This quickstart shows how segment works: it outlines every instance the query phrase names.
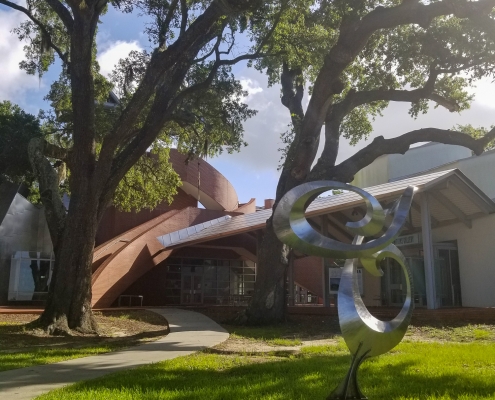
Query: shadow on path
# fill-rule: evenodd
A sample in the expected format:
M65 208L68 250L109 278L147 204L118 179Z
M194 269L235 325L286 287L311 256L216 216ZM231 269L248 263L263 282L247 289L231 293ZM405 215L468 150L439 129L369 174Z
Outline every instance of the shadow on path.
M214 346L226 340L229 335L224 329L206 316L193 312L184 310L163 308L151 310L167 318L171 332L166 336L156 341L136 346L116 352L70 360L57 363L12 370L0 373L0 392L3 398L11 400L27 400L54 389L83 380L92 379L111 373L147 364L175 358Z

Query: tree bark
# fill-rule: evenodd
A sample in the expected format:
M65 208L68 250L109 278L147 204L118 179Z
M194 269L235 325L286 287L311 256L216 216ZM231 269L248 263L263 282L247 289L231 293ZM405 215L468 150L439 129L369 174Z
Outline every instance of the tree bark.
M45 309L39 320L42 326L51 334L69 333L72 329L85 333L98 333L98 328L92 312L91 303L91 268L93 256L94 240L98 224L95 213L97 205L91 196L85 196L77 205L71 205L64 230L58 248L55 252L55 262L48 299Z
M86 333L97 333L98 327L92 313L91 302L91 267L93 255L94 241L98 224L97 220L100 192L93 191L92 182L99 180L94 175L96 161L95 138L95 108L94 81L92 69L92 56L94 36L99 14L98 7L85 5L84 7L77 5L74 11L73 30L71 36L71 57L70 76L73 119L73 131L74 149L67 158L71 173L69 184L71 191L71 199L69 211L65 220L57 225L63 227L54 238L55 262L46 307L39 320L44 329L51 334L69 333L71 329Z
M288 248L279 241L275 233L270 219L267 223L266 229L258 240L258 266L261 261L266 268L258 268L254 295L246 314L248 324L257 325L283 321L286 317L287 302L286 297L286 287L285 283L288 264Z

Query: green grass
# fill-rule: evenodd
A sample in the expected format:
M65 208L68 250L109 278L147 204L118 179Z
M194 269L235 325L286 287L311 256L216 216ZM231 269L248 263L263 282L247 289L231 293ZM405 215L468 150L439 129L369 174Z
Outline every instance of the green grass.
M278 346L298 346L302 344L301 340L296 338L292 339L286 338L276 338L274 339L266 340L267 343L271 345Z
M20 368L37 365L54 363L66 360L84 357L118 350L125 346L115 344L117 345L109 345L91 346L75 348L44 348L26 349L21 351L9 352L0 352L0 371Z
M124 313L117 311L106 313L110 316L97 315L102 327L102 336L50 336L42 335L39 329L26 324L29 320L24 322L6 321L0 321L0 372L8 370L44 364L48 364L66 360L100 354L118 350L134 345L139 344L142 339L154 339L166 333L166 321L160 316L150 311L137 311ZM112 333L114 329L119 330L134 325L134 320L157 326L159 330L115 337ZM149 326L135 323L139 328ZM159 329L163 326L163 330Z
M143 367L91 381L85 382L52 392L39 398L45 400L80 400L85 399L118 400L153 399L196 400L245 399L249 400L324 399L346 373L350 358L344 344L308 347L298 355L263 357L201 353ZM362 390L370 399L431 400L466 400L495 399L495 347L493 343L473 342L469 343L403 343L390 353L365 362L361 367L359 377Z
M233 326L225 325L226 329L230 331L230 337L234 339L244 339L254 341L261 341L273 346L298 346L302 345L301 336L306 336L310 335L300 326L284 323L267 326ZM328 334L327 332L326 337L330 338L334 336L333 334Z
M248 326L225 326L230 333L232 338L241 338L253 340L261 340L265 341L270 340L286 338L292 336L294 334L287 325L283 324L275 324L277 325L263 326L258 327ZM300 331L293 331L299 333L299 332Z
M465 342L493 340L495 337L495 326L491 325L473 325L472 324L454 327L450 326L444 327L423 326L419 327L415 326L410 326L406 335L406 339L412 335L419 335L424 339L431 339L445 341Z

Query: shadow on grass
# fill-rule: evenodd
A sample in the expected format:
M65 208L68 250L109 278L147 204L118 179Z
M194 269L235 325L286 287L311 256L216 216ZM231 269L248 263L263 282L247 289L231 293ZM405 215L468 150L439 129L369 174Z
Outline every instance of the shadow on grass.
M331 338L340 335L340 326L336 317L318 316L297 316L297 318L291 318L285 322L264 326L246 326L230 324L223 324L223 327L231 333L245 338L258 340L262 339L267 340L271 340L281 338L300 338L320 336Z
M345 355L302 357L266 362L262 361L246 364L247 360L240 357L227 358L209 354L201 354L170 362L147 366L134 370L83 383L76 384L41 399L88 399L96 396L107 399L174 399L178 400L213 399L325 399L344 376L349 365L349 357ZM387 365L378 367L375 362L366 362L361 371L359 379L364 393L372 399L397 399L402 397L410 399L422 399L444 395L456 399L463 395L467 398L492 398L495 392L495 380L486 380L472 375L467 377L460 373L430 377L420 373L411 373L415 367L422 367L419 361L395 361Z

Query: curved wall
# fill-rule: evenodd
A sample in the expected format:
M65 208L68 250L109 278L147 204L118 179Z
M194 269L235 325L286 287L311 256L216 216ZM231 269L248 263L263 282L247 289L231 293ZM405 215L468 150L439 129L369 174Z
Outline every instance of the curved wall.
M182 180L183 184L171 205L163 203L151 211L144 210L136 213L119 212L113 206L107 210L101 221L96 241L97 247L94 252L92 286L94 307L108 307L133 283L169 256L172 250L164 251L156 237L230 214L239 215L256 211L255 198L239 207L237 194L231 183L220 173L204 160L199 160L199 175L198 171L198 159L185 164L186 156L171 148L170 161ZM198 200L204 205L206 209L197 208ZM198 189L198 175L200 180Z
M199 175L198 172L198 159L190 160L186 165L187 156L178 152L177 150L171 148L170 155L170 161L183 182L182 190L200 201L206 209L218 210L233 211L238 207L238 199L236 191L232 185L222 174L203 159L199 159ZM198 191L198 174L200 178L199 181L199 194Z
M161 203L154 210L142 210L138 212L121 212L112 206L107 209L102 217L95 241L96 246L106 242L117 236L167 212L197 206L199 200L206 209L222 211L237 211L238 203L237 193L230 182L217 170L204 160L200 160L200 183L198 192L198 167L197 160L190 161L186 166L185 160L187 156L180 153L175 149L170 149L170 161L184 184L179 188L172 204L165 202ZM255 212L248 207L245 212Z
M217 218L226 214L222 211L207 210L190 207L185 209L168 212L128 232L120 237L106 243L99 247L95 253L94 264L98 264L94 271L92 279L93 307L110 307L120 294L139 278L168 257L173 250L164 251L162 246L156 238L162 235Z

